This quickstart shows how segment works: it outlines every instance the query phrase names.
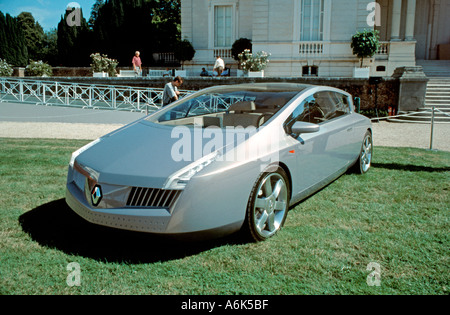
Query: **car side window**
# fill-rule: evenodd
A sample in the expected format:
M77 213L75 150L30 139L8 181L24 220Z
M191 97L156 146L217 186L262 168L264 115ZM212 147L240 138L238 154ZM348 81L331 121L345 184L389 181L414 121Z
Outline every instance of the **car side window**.
M335 103L333 99L333 96L331 92L319 92L315 94L315 95L317 106L320 110L320 114L321 115L316 118L321 120L317 123L328 121L331 117L335 117L334 116L336 109Z
M291 133L291 129L295 122L300 121L318 124L326 122L330 120L350 113L350 107L347 96L338 92L324 91L322 92L318 92L306 99L299 105L297 107L286 121L284 125L287 133Z
M288 134L292 133L291 130L292 126L298 121L305 121L309 122L309 116L307 116L309 107L309 103L314 102L314 97L310 96L300 104L296 107L292 113L286 121L284 125L285 129Z
M350 114L350 105L348 101L348 97L345 95L337 92L333 92L336 105L336 112L341 115Z
M317 103L317 105L320 109L323 116L318 123L328 121L336 118L350 113L350 110L347 97L340 93L328 91L324 92L319 92L314 95Z

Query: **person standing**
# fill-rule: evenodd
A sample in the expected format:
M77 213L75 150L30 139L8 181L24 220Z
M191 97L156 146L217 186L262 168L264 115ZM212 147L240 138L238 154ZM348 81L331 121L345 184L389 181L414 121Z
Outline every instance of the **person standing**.
M163 96L163 107L164 107L178 100L179 98L180 93L177 89L182 85L183 81L181 77L179 76L178 76L173 79L173 81L166 84L164 89Z
M140 52L136 50L135 55L132 60L133 68L137 76L141 76L142 74L142 62L140 56Z
M221 75L225 68L225 64L223 60L220 56L217 56L217 57L213 70L217 72L218 76L222 76Z

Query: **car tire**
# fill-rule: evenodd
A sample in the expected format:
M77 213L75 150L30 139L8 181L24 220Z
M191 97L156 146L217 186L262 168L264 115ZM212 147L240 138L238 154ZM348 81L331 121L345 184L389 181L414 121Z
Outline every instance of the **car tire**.
M243 228L244 233L250 240L258 242L264 241L273 236L281 229L286 219L289 207L290 191L288 178L284 170L280 167L276 166L272 166L262 173L256 181L249 198L247 209L246 218Z
M354 172L358 174L364 174L368 172L370 168L372 163L373 153L373 146L372 133L369 131L367 131L364 137L364 139L362 143L361 150L358 159L353 168Z

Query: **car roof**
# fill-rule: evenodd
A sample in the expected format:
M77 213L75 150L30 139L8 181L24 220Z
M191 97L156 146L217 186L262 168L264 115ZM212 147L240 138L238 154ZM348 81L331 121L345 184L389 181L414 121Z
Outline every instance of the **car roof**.
M272 91L281 92L301 92L309 88L318 87L317 85L303 84L290 83L278 82L270 82L266 83L249 83L229 85L224 85L211 87L210 89L243 90L241 89L248 90Z

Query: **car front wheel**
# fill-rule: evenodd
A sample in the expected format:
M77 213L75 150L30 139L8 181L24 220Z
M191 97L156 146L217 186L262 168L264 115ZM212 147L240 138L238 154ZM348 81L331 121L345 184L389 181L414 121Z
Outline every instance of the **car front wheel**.
M364 174L368 172L371 166L373 153L373 144L372 135L370 131L367 131L364 137L359 157L354 167L355 171L360 174Z
M272 167L260 175L253 188L250 196L247 208L247 215L244 227L247 235L257 242L266 240L276 234L284 224L286 219L289 206L290 191L289 190L289 183L285 171L279 167Z

